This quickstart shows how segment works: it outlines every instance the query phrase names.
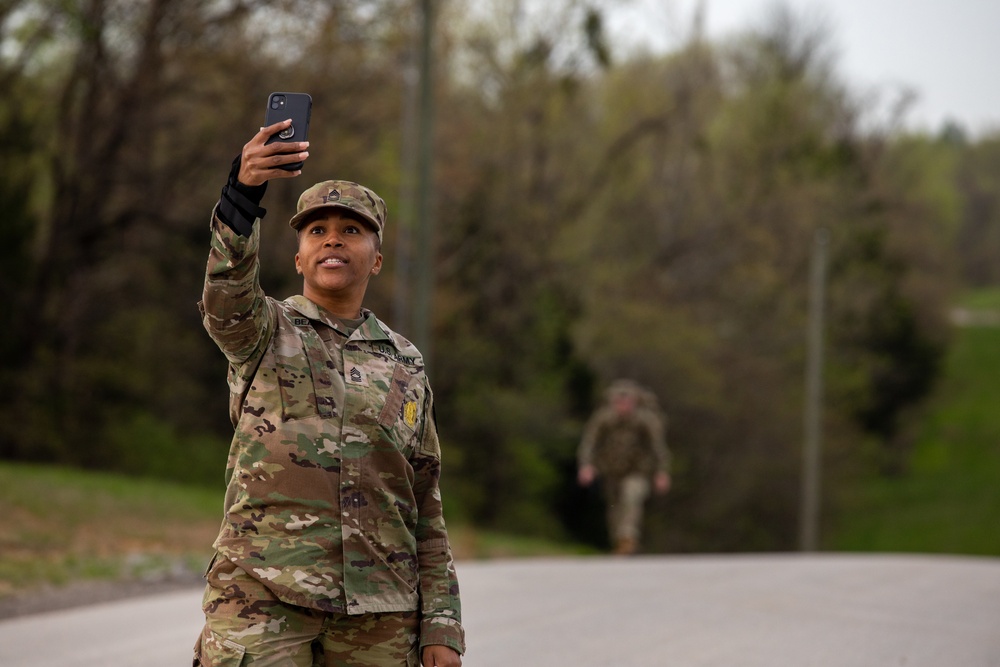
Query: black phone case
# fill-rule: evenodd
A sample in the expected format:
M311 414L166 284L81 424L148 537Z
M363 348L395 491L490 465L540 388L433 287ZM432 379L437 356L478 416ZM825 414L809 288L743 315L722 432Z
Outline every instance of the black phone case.
M289 129L281 133L273 135L267 140L266 144L277 142L294 142L307 141L311 115L312 99L310 95L304 93L274 92L268 96L264 125L267 126L291 118L292 124ZM303 162L280 166L286 171L295 171L303 168Z

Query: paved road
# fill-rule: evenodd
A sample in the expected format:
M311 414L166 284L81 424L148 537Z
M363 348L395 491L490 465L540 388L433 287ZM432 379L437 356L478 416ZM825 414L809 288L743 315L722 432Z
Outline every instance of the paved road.
M789 555L551 559L458 563L469 644L465 667L1000 667L1000 559L919 556ZM26 617L0 622L0 664L4 667L169 667L190 664L190 648L201 625L200 590L191 590Z

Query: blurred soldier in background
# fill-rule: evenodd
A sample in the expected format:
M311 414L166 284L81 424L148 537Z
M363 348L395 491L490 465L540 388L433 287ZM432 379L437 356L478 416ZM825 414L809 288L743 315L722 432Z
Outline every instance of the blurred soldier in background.
M578 451L578 481L583 486L590 486L596 477L601 477L607 509L608 532L616 554L627 555L635 552L639 544L644 505L652 486L658 494L666 493L670 487L669 465L670 456L665 439L665 419L652 392L629 380L617 380L607 389L605 401L588 420Z

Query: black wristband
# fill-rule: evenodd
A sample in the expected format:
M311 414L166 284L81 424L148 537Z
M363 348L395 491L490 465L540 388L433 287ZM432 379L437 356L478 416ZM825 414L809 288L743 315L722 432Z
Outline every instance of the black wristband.
M238 175L242 157L238 155L233 162L227 183L223 188L217 208L217 214L221 221L238 234L248 238L252 233L254 221L265 216L266 210L259 205L266 191L267 183L257 186L249 186L238 182Z
M254 205L259 207L261 201L266 191L266 183L259 186L247 186L237 181L237 182L228 185L231 189L239 193L245 199Z

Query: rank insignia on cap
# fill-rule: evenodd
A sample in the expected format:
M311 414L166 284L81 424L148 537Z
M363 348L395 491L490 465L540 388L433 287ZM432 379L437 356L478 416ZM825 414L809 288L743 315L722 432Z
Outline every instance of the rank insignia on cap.
M322 197L324 203L328 203L332 201L339 201L341 197L340 191L333 189L326 195Z
M403 407L403 418L406 424L411 428L415 427L417 418L417 406L415 401L407 401Z

